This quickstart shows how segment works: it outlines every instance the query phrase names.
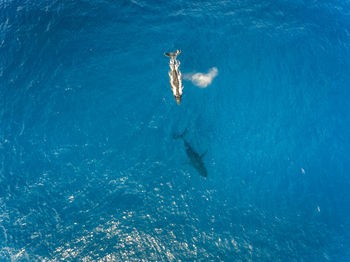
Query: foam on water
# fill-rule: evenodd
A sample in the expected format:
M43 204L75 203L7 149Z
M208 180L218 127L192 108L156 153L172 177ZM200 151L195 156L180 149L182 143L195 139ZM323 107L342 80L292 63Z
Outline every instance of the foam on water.
M193 84L199 87L204 88L205 88L212 83L213 79L217 76L218 72L218 68L214 67L210 69L209 70L207 74L199 73L192 73L184 74L184 79L187 80L192 81Z

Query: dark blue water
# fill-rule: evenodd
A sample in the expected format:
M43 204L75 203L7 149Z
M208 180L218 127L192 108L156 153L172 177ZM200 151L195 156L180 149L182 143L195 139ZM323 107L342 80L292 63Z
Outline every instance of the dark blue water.
M130 1L22 1L3 0L0 6L0 261L11 261L179 261L350 261L350 176L350 3L346 1L253 1L171 1L164 2L136 0ZM218 75L207 88L202 89L185 80L182 104L177 105L171 92L167 73L169 60L162 53L182 49L180 57L182 73L206 72L211 67L218 67ZM208 152L202 159L209 176L203 178L189 160L183 141L172 136L186 131L185 138L195 153Z

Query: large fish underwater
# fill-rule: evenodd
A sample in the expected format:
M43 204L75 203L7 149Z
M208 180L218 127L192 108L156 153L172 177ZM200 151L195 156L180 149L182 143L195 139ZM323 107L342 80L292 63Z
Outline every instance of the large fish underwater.
M202 154L197 153L185 139L184 137L186 132L186 130L183 134L179 135L173 135L173 138L176 139L181 139L183 140L186 151L186 153L190 161L190 165L195 168L198 173L203 177L207 177L207 170L204 164L203 159L203 158L207 152L205 152Z
M181 73L179 69L180 63L177 59L177 56L182 52L179 50L175 51L177 52L171 53L164 53L166 56L170 58L169 67L170 67L170 71L168 72L169 76L170 86L171 84L171 89L177 103L178 104L182 103L181 102L182 92L183 88L182 83L182 78Z

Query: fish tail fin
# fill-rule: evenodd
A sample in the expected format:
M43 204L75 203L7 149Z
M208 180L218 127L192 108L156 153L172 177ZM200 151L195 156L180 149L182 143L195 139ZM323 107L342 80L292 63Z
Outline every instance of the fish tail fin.
M183 139L186 134L188 130L187 129L181 134L173 134L173 138L176 139Z
M177 55L179 55L181 52L181 50L177 50L176 52L172 53L164 53L164 55L169 57L170 58L176 59Z

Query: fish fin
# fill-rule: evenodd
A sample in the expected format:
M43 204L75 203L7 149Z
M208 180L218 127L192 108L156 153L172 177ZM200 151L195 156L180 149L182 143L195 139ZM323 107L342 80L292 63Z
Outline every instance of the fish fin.
M164 53L164 55L169 57L172 58L176 58L178 54L179 55L181 52L181 50L177 50L176 52L172 53Z
M201 160L207 153L208 151L208 148L205 152L200 155Z
M183 133L179 135L177 134L173 134L173 138L175 139L179 139L184 137L186 134L188 130L187 127Z

